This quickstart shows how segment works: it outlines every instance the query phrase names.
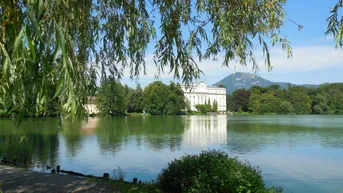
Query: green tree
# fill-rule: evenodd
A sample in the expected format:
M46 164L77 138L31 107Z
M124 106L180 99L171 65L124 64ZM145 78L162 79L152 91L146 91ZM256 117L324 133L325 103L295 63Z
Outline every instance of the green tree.
M231 95L227 95L226 98L226 102L227 110L231 112L233 112L235 107L235 105L234 100L232 95L230 94Z
M312 102L309 96L308 95L308 88L299 86L291 86L289 90L288 95L287 97L288 101L292 103L296 114L307 114L311 113L312 109L311 110L312 104Z
M211 102L209 98L207 102L208 103L205 103L207 111L209 112L213 111L210 109L212 109Z
M264 114L277 113L279 109L279 106L282 100L276 97L271 93L265 93L264 95L263 93L259 101L260 105L258 111L259 114Z
M218 104L216 100L214 100L213 103L212 108L212 112L217 112L218 110Z
M249 110L256 114L258 114L260 110L260 103L261 95L261 91L260 87L255 87L250 89L251 91L251 93L249 99L248 106Z
M8 95L13 99L6 106L8 113L14 113L25 112L25 108L31 108L32 104L40 115L52 100L56 97L59 111L74 117L84 112L83 106L95 82L94 69L99 69L102 78L110 76L121 78L125 69L129 69L131 78L137 77L146 70L145 65L147 46L150 42L155 42L154 59L157 66L157 75L166 69L173 73L175 77L188 84L202 73L191 53L197 53L196 57L200 59L214 59L220 51L224 53L223 65L227 66L234 59L244 66L251 60L255 68L257 65L253 50L258 46L262 48L267 66L271 68L269 48L277 43L281 45L291 57L291 48L288 41L279 33L285 18L284 6L287 0L263 1L252 0L248 4L245 0L231 1L168 1L158 0L149 2L145 0L129 1L115 0L111 1L75 0L57 0L53 1L31 0L20 0L14 1L6 0L0 2L0 32L1 36L0 45L0 95L2 104ZM154 24L156 15L161 19L157 29ZM54 90L53 98L48 97L49 89ZM255 45L251 42L259 38ZM29 97L35 98L31 104ZM187 32L182 31L189 28Z
M313 108L313 113L316 114L322 114L323 112L323 111L320 105L315 105Z
M99 90L99 92L96 99L96 103L100 111L103 115L121 115L125 114L125 87L119 82L115 80L111 79L105 81L103 81Z
M226 88L227 87L223 84L219 84L218 87L222 88Z
M245 112L248 112L249 110L248 106L250 94L250 91L248 91L244 89L239 89L235 91L234 91L232 95L233 95L233 98L235 105L234 111L238 111L240 109Z
M207 114L208 111L209 113L210 109L208 109L208 105L204 104L197 104L196 106L195 104L195 109L196 107L197 111L202 113L203 114Z
M153 115L174 115L179 113L186 108L186 104L183 92L180 85L176 85L172 83L168 86L164 84L161 81L157 81L150 84L145 88L144 93L144 102L145 108L147 112Z
M174 115L179 113L186 108L186 101L185 99L183 90L181 88L180 84L176 84L172 82L171 82L169 86L168 85L169 91L168 98L168 103L166 107L167 109L167 114L170 115Z
M278 114L290 114L294 113L294 109L292 103L291 103L287 101L284 101L280 104Z
M326 84L320 85L320 87L318 89L318 93L324 97L324 98L321 99L323 107L322 105L321 107L323 108L327 108L326 113L329 114L343 114L343 83L335 83L331 84ZM325 97L325 101L324 99Z
M323 95L319 93L318 94L310 96L310 97L312 101L312 105L313 109L312 111L314 114L318 114L319 111L318 111L320 107L320 114L329 112L330 111L331 111L328 105L328 101L326 97ZM319 90L318 88L317 90ZM316 106L316 110L315 108Z
M127 112L131 113L135 112L138 113L142 113L144 109L144 95L143 91L140 86L141 85L137 84L136 90L133 91L129 97L128 100L127 107L126 105Z

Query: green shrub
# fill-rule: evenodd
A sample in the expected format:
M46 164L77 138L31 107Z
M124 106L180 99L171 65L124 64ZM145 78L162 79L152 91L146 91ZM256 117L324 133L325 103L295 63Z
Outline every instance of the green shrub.
M282 192L282 190L276 189L266 189L261 173L259 169L251 166L248 162L242 162L235 158L230 158L225 152L213 150L211 151L204 151L197 155L187 155L178 160L177 159L169 163L168 167L162 170L158 177L158 184L163 191L179 193L179 192L196 193L200 192L209 193L248 193L246 192L255 193L275 192L277 191Z
M208 114L206 113L210 111L211 110L207 107L209 106L205 104L197 104L196 106L195 104L195 109L196 107L197 111L202 113L203 114Z

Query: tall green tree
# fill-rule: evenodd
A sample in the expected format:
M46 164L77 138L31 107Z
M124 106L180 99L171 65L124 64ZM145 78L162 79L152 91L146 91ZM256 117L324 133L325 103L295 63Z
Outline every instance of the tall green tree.
M131 113L135 112L138 113L142 113L144 109L144 93L139 84L137 84L136 90L134 90L128 98L128 102L126 107L128 112Z
M241 110L245 112L248 112L249 110L248 106L250 94L250 91L248 91L244 89L239 89L233 92L233 98L235 105L235 106L234 110L236 111Z
M232 94L226 96L226 101L227 111L233 112L234 110L235 112L235 105L234 100Z
M124 115L125 113L125 87L119 82L115 80L111 79L105 81L103 81L99 90L99 92L96 99L96 103L100 111L103 115Z
M291 103L287 101L283 101L283 103L282 101L279 107L279 109L277 113L280 114L293 114L294 112L294 108L292 104L293 103Z
M147 86L144 91L144 100L145 108L147 112L153 115L174 115L179 113L186 108L186 104L183 92L180 85L172 83L168 86L163 83L160 81L155 81Z
M217 112L218 110L218 104L216 100L214 100L213 103L212 108L212 112Z
M183 110L185 110L187 104L185 99L183 89L182 91L181 86L180 84L176 84L172 82L171 82L168 87L169 87L169 93L167 97L169 98L167 106L166 105L167 110L167 114L172 115L178 114L179 113Z
M307 114L311 113L312 109L311 108L312 102L309 96L308 95L308 88L299 86L291 86L289 90L288 95L287 97L288 101L292 103L295 110L296 114Z

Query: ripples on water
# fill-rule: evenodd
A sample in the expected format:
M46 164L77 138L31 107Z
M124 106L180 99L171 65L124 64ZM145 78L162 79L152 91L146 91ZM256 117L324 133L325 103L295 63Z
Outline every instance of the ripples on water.
M30 119L25 121L20 128L14 128L12 122L8 120L0 120L0 155L5 155L10 159L17 156L20 161L25 157L29 157L32 164L32 169L45 172L45 165L61 165L62 169L70 170L95 175L101 175L105 172L110 172L117 167L121 167L125 171L127 180L137 177L143 180L150 180L155 178L162 168L166 166L169 161L187 154L198 153L202 150L211 149L221 149L227 152L232 156L237 156L241 159L250 161L253 165L260 166L263 175L268 185L282 186L286 192L343 192L343 116L242 116L238 117L218 115L219 116L189 116L167 117L143 117L133 118L123 117L103 119L93 118L86 121L66 123L59 129L58 119Z

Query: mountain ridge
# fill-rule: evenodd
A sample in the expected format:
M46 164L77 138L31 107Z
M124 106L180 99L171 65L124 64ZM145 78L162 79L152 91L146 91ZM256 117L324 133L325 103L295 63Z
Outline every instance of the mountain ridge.
M288 89L290 85L295 85L297 84L293 84L286 82L273 82L269 80L265 79L258 75L249 73L238 72L231 74L214 84L212 85L214 86L218 86L221 84L225 85L227 94L232 94L235 90L245 88L243 89L248 89L254 86L268 87L272 85L278 85L283 89ZM310 84L304 84L300 85L296 86L302 86L312 88L316 88L320 85Z

